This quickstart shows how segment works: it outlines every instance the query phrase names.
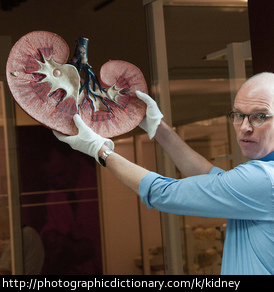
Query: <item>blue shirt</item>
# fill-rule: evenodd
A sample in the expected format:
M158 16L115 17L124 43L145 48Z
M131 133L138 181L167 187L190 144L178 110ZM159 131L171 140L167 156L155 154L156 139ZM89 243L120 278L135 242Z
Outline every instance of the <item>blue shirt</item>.
M274 274L274 151L262 159L258 160L253 160L239 166L229 171L225 171L217 167L213 167L209 174L190 177L178 180L164 177L152 172L146 175L142 180L139 187L139 191L142 202L146 204L149 208L155 208L163 212L186 215L212 217L228 219L227 224L225 243L224 247L221 273L233 275L252 274Z

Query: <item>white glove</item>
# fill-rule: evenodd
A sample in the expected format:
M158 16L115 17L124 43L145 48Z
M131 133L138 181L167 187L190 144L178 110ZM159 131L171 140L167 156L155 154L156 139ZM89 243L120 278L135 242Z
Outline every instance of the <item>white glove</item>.
M99 161L98 153L102 146L104 144L112 150L114 149L114 144L112 140L104 138L97 134L93 131L86 125L77 113L73 118L76 125L78 129L78 134L74 136L67 136L54 131L53 132L54 134L59 140L68 144L74 149L89 155L95 158L98 163Z
M163 116L158 107L156 102L148 95L140 91L136 91L136 93L137 97L146 103L147 105L146 115L139 125L141 128L147 132L150 139L151 139L155 136L156 132L157 129Z

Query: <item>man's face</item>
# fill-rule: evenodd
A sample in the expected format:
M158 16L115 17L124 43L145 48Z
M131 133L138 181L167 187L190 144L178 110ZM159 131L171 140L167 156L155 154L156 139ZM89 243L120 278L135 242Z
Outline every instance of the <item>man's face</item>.
M266 118L264 123L260 127L255 127L250 124L247 117L246 117L241 125L234 125L238 143L244 156L250 159L259 159L274 151L274 117L270 117ZM258 77L254 77L242 86L236 96L234 104L233 111L245 114L259 113L266 114L274 114L274 108L273 100L274 96L274 76L272 82L262 79L262 76Z

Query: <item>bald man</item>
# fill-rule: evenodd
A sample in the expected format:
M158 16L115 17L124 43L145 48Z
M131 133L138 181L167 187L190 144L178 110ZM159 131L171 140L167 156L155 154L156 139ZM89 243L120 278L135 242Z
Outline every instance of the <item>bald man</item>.
M274 117L274 73L262 73L252 77L242 85L236 96L233 109L229 115L234 127L239 145L243 153L250 161L229 171L225 171L216 167L189 147L163 120L163 116L156 104L148 95L138 91L136 93L138 97L147 103L147 109L146 116L140 125L148 134L150 138L154 137L169 155L176 165L187 178L178 180L165 177L135 165L113 151L115 145L110 139L106 139L96 134L84 124L79 115L74 115L74 120L79 130L78 135L69 137L55 133L58 139L67 143L73 148L93 157L101 164L106 167L125 184L140 195L142 202L150 208L154 208L167 213L186 215L224 218L228 218L222 264L221 274L259 274L264 275L274 274Z

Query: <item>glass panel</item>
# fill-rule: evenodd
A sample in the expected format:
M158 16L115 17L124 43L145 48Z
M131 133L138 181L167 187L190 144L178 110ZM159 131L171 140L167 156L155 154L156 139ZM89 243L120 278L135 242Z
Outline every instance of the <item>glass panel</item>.
M228 63L225 59L210 61L206 61L204 57L209 54L225 49L229 43L249 41L248 11L247 7L226 7L164 6L164 15L171 104L173 125L180 136L195 150L220 168L227 170L231 168L230 151L229 146L230 140L226 114L231 110L231 99L229 81ZM186 216L180 216L184 274L220 274L222 250L224 241L226 220L221 219ZM251 61L246 61L247 76L252 74ZM183 178L182 174L177 171L177 178Z
M162 245L160 213L157 210L149 209L144 205L140 203L140 200L136 194L118 180L114 176L107 168L99 167L101 187L100 190L101 210L102 214L103 252L105 261L104 266L104 273L110 275L148 275L163 274L164 266L163 260ZM152 170L156 169L154 142L152 142L146 134L128 138L115 139L115 152L120 154L129 160Z
M69 146L57 140L49 129L42 126L19 126L17 130L20 181L21 193L21 206L22 222L25 226L23 230L24 248L24 260L25 274L62 275L84 275L88 274L97 275L102 274L101 244L97 182L95 161L78 151L72 151ZM25 254L30 248L32 246L32 253ZM29 234L33 234L31 242Z
M139 215L141 239L142 255L139 259L139 263L142 260L141 266L143 267L143 275L160 275L164 274L164 262L162 240L161 223L162 223L159 210L153 209L148 209L147 206L141 203L139 198ZM147 134L143 134L141 135L135 136L135 141L136 163L141 166L152 171L156 171L156 164L155 149L154 140L150 140ZM135 260L135 261L137 265L137 261Z
M166 43L164 26L163 1L151 1L151 3L147 5L146 9L149 43L152 83L151 92L153 97L159 105L164 116L167 124L172 125L170 99L168 72L166 48ZM165 273L170 275L183 273L181 248L180 227L179 217L175 214L161 213L161 223L164 253ZM176 169L170 158L166 155L164 150L156 143L157 172L168 177L176 177Z
M219 51L226 48L227 44L234 42L244 42L249 40L248 11L247 7L189 7L187 6L179 7L164 6L164 13L167 49L168 69L169 73L173 126L176 126L192 122L225 115L231 109L228 64L226 60L205 61L204 57L209 54ZM247 67L248 75L250 75L252 70L250 61L247 61Z
M220 274L221 264L221 259L223 247L226 219L211 218L188 216L181 216L181 226L183 247L184 269L185 274L197 275ZM231 169L231 162L229 154L229 144L227 128L229 122L226 116L215 118L189 124L177 128L178 133L192 148L210 161L216 166L226 170ZM183 174L178 172L178 178L183 178Z
M138 202L134 193L124 185L106 168L100 166L99 170L101 183L100 188L101 194L100 194L102 218L102 226L104 242L103 243L103 252L105 260L104 267L104 274L111 275L142 275L142 268L135 259L141 254L139 220L138 215ZM115 152L119 153L131 161L134 161L134 142L132 137L130 138L115 140Z

